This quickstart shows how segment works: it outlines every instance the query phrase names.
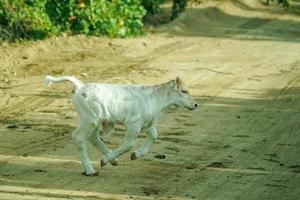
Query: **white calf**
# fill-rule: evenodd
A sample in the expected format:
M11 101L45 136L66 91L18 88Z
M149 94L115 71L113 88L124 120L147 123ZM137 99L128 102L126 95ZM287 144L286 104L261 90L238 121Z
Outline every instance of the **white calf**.
M72 135L79 153L84 169L84 174L90 176L97 175L92 165L87 153L85 140L87 139L98 149L105 155L100 162L102 167L108 163L113 165L117 165L117 157L131 149L135 144L139 133L142 129L146 132L147 138L142 146L131 154L131 160L139 158L145 155L148 151L150 146L157 139L157 132L154 123L158 115L168 107L172 105L182 106L192 110L196 108L197 104L190 95L188 90L179 77L174 80L154 86L138 85L99 84L93 83L84 84L75 78L67 76L58 78L47 76L46 79L48 85L54 82L71 81L74 86L74 93L72 97L73 104L78 114L79 120L79 124ZM123 142L118 148L113 151L108 148L100 138L99 133L101 126L104 134L109 134L113 132L115 123L123 124L127 128L127 133Z

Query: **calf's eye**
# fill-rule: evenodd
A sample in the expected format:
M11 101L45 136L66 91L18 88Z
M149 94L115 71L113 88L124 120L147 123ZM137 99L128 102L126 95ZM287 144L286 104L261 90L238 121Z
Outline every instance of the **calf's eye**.
M185 90L181 90L182 93L187 94L189 92Z

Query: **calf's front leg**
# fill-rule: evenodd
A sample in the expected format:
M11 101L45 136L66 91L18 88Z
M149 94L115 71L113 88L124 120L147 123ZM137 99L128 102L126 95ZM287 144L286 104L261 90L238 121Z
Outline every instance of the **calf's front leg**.
M147 137L143 145L138 149L131 154L131 160L134 160L139 158L143 156L149 151L150 147L156 140L158 136L156 128L153 126L152 126L146 130Z
M102 158L101 163L101 167L105 166L108 162L110 162L126 152L127 152L135 145L137 140L137 136L140 131L140 128L138 127L130 127L128 130L124 140L122 144L116 149L107 155Z
M99 128L98 126L88 138L91 144L95 147L105 155L107 155L112 152L106 144L100 139L99 132ZM117 160L115 159L109 162L114 166L117 166L118 164Z

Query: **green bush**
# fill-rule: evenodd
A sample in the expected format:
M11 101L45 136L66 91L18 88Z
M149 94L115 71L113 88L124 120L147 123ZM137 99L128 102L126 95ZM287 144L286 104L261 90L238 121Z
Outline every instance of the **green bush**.
M123 37L142 33L143 29L142 19L146 12L140 4L140 0L116 0L112 1L108 0L87 0L83 1L69 0L48 0L46 4L47 12L54 24L59 27L61 31L70 30L75 33L79 33L97 35L107 35L113 37Z
M57 29L52 23L49 17L46 13L43 4L45 1L41 0L40 3L34 2L33 0L29 1L17 0L0 0L0 32L2 37L6 39L13 40L17 38L43 38L49 35L57 33Z
M160 7L167 0L0 0L0 39L7 39L12 41L18 39L39 39L65 32L72 34L105 35L112 37L123 37L137 35L143 33L143 25L142 20L146 13L153 14L159 11ZM173 0L172 15L173 20L186 6L187 0Z
M13 40L21 38L30 39L38 39L46 37L50 35L56 35L62 32L81 33L95 35L106 35L112 37L122 37L140 34L143 32L143 26L142 19L146 12L139 0L0 0L0 33L3 38Z

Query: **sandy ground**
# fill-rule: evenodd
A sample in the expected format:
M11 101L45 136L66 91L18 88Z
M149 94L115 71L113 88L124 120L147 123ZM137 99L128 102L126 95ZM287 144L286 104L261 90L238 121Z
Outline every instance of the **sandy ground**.
M300 193L300 121L300 17L275 8L268 8L255 1L234 1L207 1L200 5L191 7L175 21L165 26L154 29L155 33L140 38L124 39L109 39L83 36L52 38L45 41L29 42L22 44L2 44L0 50L1 69L0 81L0 199L42 200L81 199L211 199L229 200L236 199L288 199L299 199ZM73 75L87 82L131 83L154 84L170 80L179 75L185 80L200 105L199 109L192 111L181 109L171 109L160 118L157 124L159 139L144 158L130 162L130 153L125 154L119 158L119 167L107 166L101 169L98 162L102 156L95 148L89 145L89 154L96 168L100 173L98 177L81 177L81 165L70 135L76 126L76 115L70 102L71 86L66 83L47 88L42 82L46 74L58 75ZM123 127L118 127L117 132L108 140L108 144L114 149L122 140L124 133ZM146 136L142 133L139 138L139 146ZM166 155L165 159L154 158L159 154Z

